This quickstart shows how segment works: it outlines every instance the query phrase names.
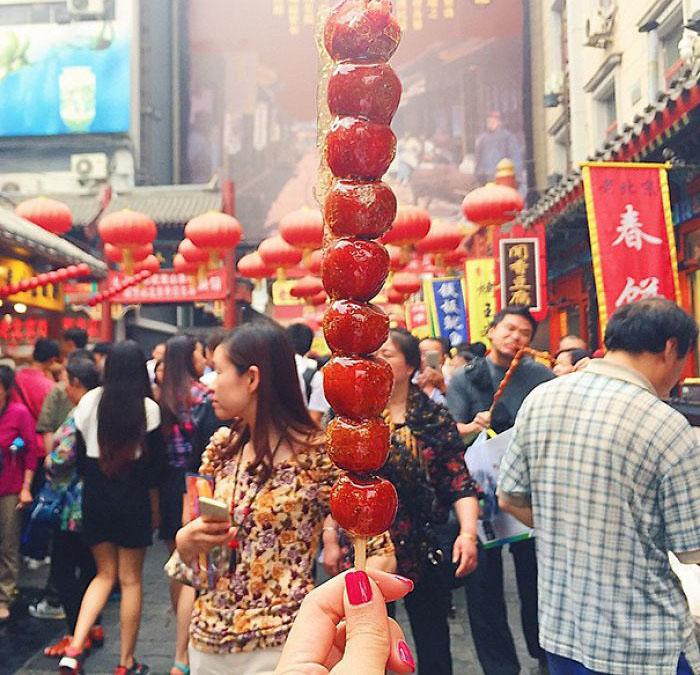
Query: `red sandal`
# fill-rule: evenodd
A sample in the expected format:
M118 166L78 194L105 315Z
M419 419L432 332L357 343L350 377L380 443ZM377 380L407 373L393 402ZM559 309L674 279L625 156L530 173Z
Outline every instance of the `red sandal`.
M64 656L66 648L72 643L72 636L66 635L55 643L45 648L43 651L44 656L51 658L59 658Z

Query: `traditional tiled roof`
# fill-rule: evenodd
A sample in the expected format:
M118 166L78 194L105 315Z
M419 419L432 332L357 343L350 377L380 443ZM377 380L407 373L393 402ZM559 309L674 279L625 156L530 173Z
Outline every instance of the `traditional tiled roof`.
M40 258L57 266L65 266L83 263L87 263L95 277L101 278L107 275L107 268L104 262L90 255L71 243L18 216L11 210L0 207L0 245L14 252L22 257L35 257Z
M104 215L127 208L144 213L154 220L158 226L171 227L183 226L192 218L208 211L221 209L221 193L218 188L205 185L176 185L172 186L137 186L126 192L115 193ZM72 212L75 227L82 227L93 221L100 212L100 196L96 194L77 195L73 194L51 194L46 196L60 200L68 205Z
M680 78L671 82L669 90L660 94L655 103L647 106L642 114L637 115L631 124L625 124L621 132L607 141L592 155L588 157L588 161L642 161L688 124L690 113L700 106L700 72L696 69L686 73ZM522 214L521 219L527 226L540 221L548 222L579 207L583 199L582 174L576 169L563 178L555 185L549 188L531 208Z

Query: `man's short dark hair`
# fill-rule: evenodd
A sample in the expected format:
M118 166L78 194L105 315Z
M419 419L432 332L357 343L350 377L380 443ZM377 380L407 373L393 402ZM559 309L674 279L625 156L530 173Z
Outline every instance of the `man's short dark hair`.
M46 363L54 359L60 358L60 348L58 343L54 340L46 338L41 338L36 341L34 348L33 355L34 362L42 363Z
M69 363L74 360L88 360L94 363L96 362L94 354L90 351L86 349L77 349L69 354L68 359Z
M69 379L77 379L86 390L94 389L100 385L100 373L94 362L84 358L71 359L66 367L67 374Z
M532 325L532 334L534 335L537 329L538 323L532 315L528 306L520 304L512 304L506 306L497 313L492 320L491 327L495 327L501 323L507 315L512 315L519 316L526 319Z
M303 323L290 324L286 329L286 334L296 353L303 356L310 350L313 340L314 334L310 327Z
M206 342L206 349L212 352L225 340L228 335L229 331L224 328L215 328L209 335Z
M98 342L94 344L92 350L93 354L98 354L102 355L107 356L112 352L113 344L109 342Z
M443 337L437 336L428 336L421 339L420 342L421 343L430 341L437 342L441 347L443 355L449 355L451 347L449 341Z
M698 341L698 326L691 316L671 301L663 298L651 298L622 306L611 317L606 327L604 343L608 351L623 351L635 354L646 352L657 354L663 352L669 339L677 339L677 355L683 358Z
M6 365L0 365L0 383L8 395L14 385L15 379L15 373L13 369Z
M487 349L486 345L482 342L479 341L471 343L467 346L467 351L471 354L477 357L483 357L486 355Z
M64 341L70 341L74 343L77 349L82 349L86 347L88 339L87 333L84 329L76 328L69 328L63 334Z

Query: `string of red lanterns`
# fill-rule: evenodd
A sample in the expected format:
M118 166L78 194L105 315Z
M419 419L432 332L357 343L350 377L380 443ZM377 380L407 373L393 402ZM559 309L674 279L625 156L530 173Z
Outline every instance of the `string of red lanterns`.
M87 301L88 306L93 307L100 303L110 299L126 289L142 282L154 273L149 270L144 270L129 278L125 279L109 289L105 291L98 293Z
M11 296L18 293L31 291L37 288L70 280L85 277L90 275L90 268L85 262L78 265L73 265L37 275L28 279L24 279L18 282L7 285L0 288L0 298Z

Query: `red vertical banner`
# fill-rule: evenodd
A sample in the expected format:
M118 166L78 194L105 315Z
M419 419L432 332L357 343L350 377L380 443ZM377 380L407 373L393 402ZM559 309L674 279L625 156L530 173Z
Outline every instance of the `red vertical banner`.
M507 233L498 228L494 236L494 251L497 259L496 272L496 285L499 290L497 294L499 309L512 304L519 304L528 306L537 322L543 320L548 314L546 245L546 231L543 223L537 223L530 227L517 224L509 226Z
M675 240L666 167L662 164L628 163L585 163L582 168L593 265L600 315L601 332L604 332L609 317L620 306L648 297L664 297L681 304Z

